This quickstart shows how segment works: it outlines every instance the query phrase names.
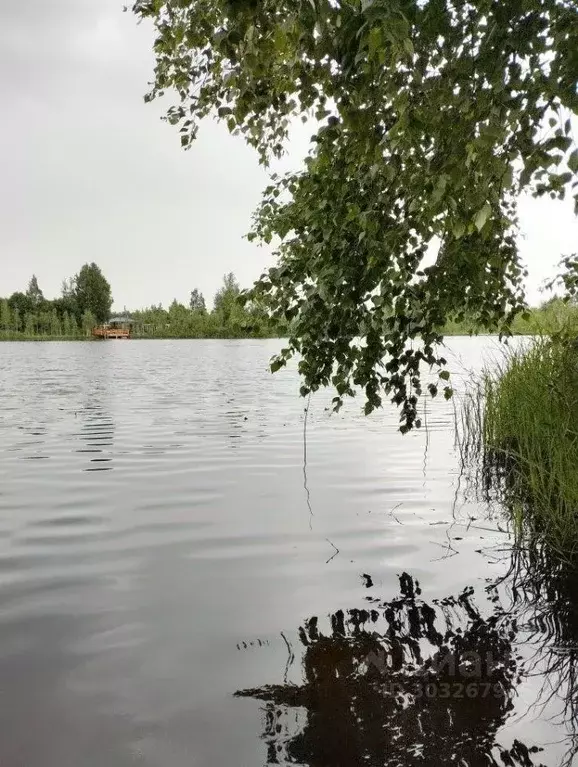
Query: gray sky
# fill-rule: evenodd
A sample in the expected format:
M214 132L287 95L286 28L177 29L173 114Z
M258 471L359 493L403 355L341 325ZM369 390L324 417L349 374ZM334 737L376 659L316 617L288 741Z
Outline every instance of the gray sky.
M62 279L74 275L85 261L97 261L112 285L116 307L136 307L178 299L185 302L191 289L198 286L210 299L226 271L235 271L242 285L248 285L271 260L267 251L243 239L267 178L252 151L211 120L205 123L196 144L187 154L180 149L177 131L159 120L163 105L144 105L143 98L153 67L151 29L137 23L131 13L122 13L123 0L8 0L0 3L0 97L4 110L0 132L0 296L23 289L34 272L47 298L58 295ZM539 300L537 288L543 279L551 275L561 254L578 249L578 227L570 204L525 200L521 207L521 223L526 235L520 246L530 271L529 299ZM302 140L293 148L296 159L304 150Z

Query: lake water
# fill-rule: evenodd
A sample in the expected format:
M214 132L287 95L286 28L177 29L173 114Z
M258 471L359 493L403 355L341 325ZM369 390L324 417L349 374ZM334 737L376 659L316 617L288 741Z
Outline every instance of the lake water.
M312 397L306 423L295 370L270 375L267 362L280 341L136 341L93 343L0 343L0 765L8 767L210 767L300 764L308 766L503 764L501 753L508 749L513 764L561 765L569 747L569 717L554 717L565 703L563 679L547 665L558 633L524 604L516 618L494 617L498 598L506 611L513 592L507 578L494 592L487 589L508 573L512 559L504 517L478 500L461 471L454 429L454 402L428 401L426 429L402 437L397 431L397 414L389 407L365 419L355 401L336 416L326 409L332 396L328 391ZM457 641L477 651L489 646L502 663L503 699L492 690L471 699L458 687L446 695L439 677L427 694L405 696L431 654ZM457 390L498 350L495 339L449 339L448 357ZM380 671L366 657L381 646L401 661Z

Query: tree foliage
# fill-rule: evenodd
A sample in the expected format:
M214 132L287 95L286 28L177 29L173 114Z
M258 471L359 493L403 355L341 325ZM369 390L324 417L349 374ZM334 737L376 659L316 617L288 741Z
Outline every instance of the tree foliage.
M81 314L76 300L75 289L75 277L62 280L61 292L61 296L52 302L58 313L61 318L66 314L72 315L78 319Z
M111 305L110 286L99 268L96 264L85 264L76 276L62 282L62 295L54 300L46 300L34 274L30 280L26 292L16 292L6 299L0 299L0 328L3 338L37 338L48 337L79 338L97 324L108 318ZM91 324L89 329L88 320Z
M83 317L88 312L94 319L95 323L103 323L108 320L113 300L110 285L95 262L84 265L74 279L74 296L79 312Z
M189 308L194 311L206 312L206 305L205 300L203 294L196 288L191 291L189 303Z
M11 334L13 317L9 303L7 299L2 299L0 302L0 329L5 336Z
M223 285L216 293L214 299L214 310L221 314L225 323L229 323L234 316L239 314L240 308L239 300L241 289L233 272L223 275Z
M8 300L12 313L17 312L20 317L32 312L34 307L29 297L24 293L19 291L12 294Z
M39 308L44 301L43 291L40 289L36 275L32 275L28 285L26 295L29 300L31 306L35 308Z
M98 321L96 317L93 313L90 308L86 308L83 312L81 320L82 328L83 332L86 336L90 336L91 332L98 323Z
M206 311L202 294L192 292L188 308L174 299L167 311L160 305L138 310L131 313L136 323L133 330L134 334L149 337L174 338L231 338L288 336L288 328L286 323L273 320L267 308L255 301L243 302L241 296L242 292L234 273L229 273L223 276L223 285L215 293L212 312Z
M564 256L559 265L561 269L560 273L546 284L546 288L551 290L555 287L562 287L564 294L564 301L575 303L578 299L578 254L575 253L570 255Z
M311 150L301 171L272 179L256 217L252 237L277 242L277 265L265 273L252 292L295 329L277 366L298 351L305 392L332 383L337 390L336 405L358 385L365 389L367 411L379 405L384 393L402 406L402 429L415 423L420 363L443 365L438 349L445 318L467 313L482 326L508 332L513 317L523 308L523 272L517 248L516 196L523 190L562 198L569 184L577 193L578 149L573 145L571 115L578 112L578 4L573 0L261 0L136 0L133 9L139 18L152 18L157 30L155 80L147 101L173 88L180 100L168 110L168 120L179 127L182 145L188 147L204 117L214 113L258 150L263 163L283 152L295 116L314 120Z

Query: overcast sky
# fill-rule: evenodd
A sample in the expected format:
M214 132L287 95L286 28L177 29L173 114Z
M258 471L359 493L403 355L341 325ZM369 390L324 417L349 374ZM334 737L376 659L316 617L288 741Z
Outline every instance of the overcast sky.
M0 133L0 296L24 289L33 272L48 299L58 295L62 279L71 276L87 261L97 261L112 285L116 308L134 308L160 302L166 305L175 297L183 302L196 286L210 299L226 271L235 271L242 285L248 285L271 260L267 251L243 239L267 178L253 151L212 121L205 122L195 145L187 154L180 149L177 130L160 121L161 105L145 105L142 100L152 73L152 31L122 9L123 0L0 0L0 98L4 107ZM552 273L561 255L578 249L578 226L569 204L525 200L521 206L522 251L530 271L529 300L539 300L538 285ZM301 140L293 149L296 158L304 151Z

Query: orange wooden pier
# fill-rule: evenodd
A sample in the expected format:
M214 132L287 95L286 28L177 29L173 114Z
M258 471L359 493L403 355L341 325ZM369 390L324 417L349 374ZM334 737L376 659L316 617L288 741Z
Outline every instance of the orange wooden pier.
M104 339L129 339L131 336L131 327L134 321L127 317L114 317L107 323L93 328L92 333L93 337Z

